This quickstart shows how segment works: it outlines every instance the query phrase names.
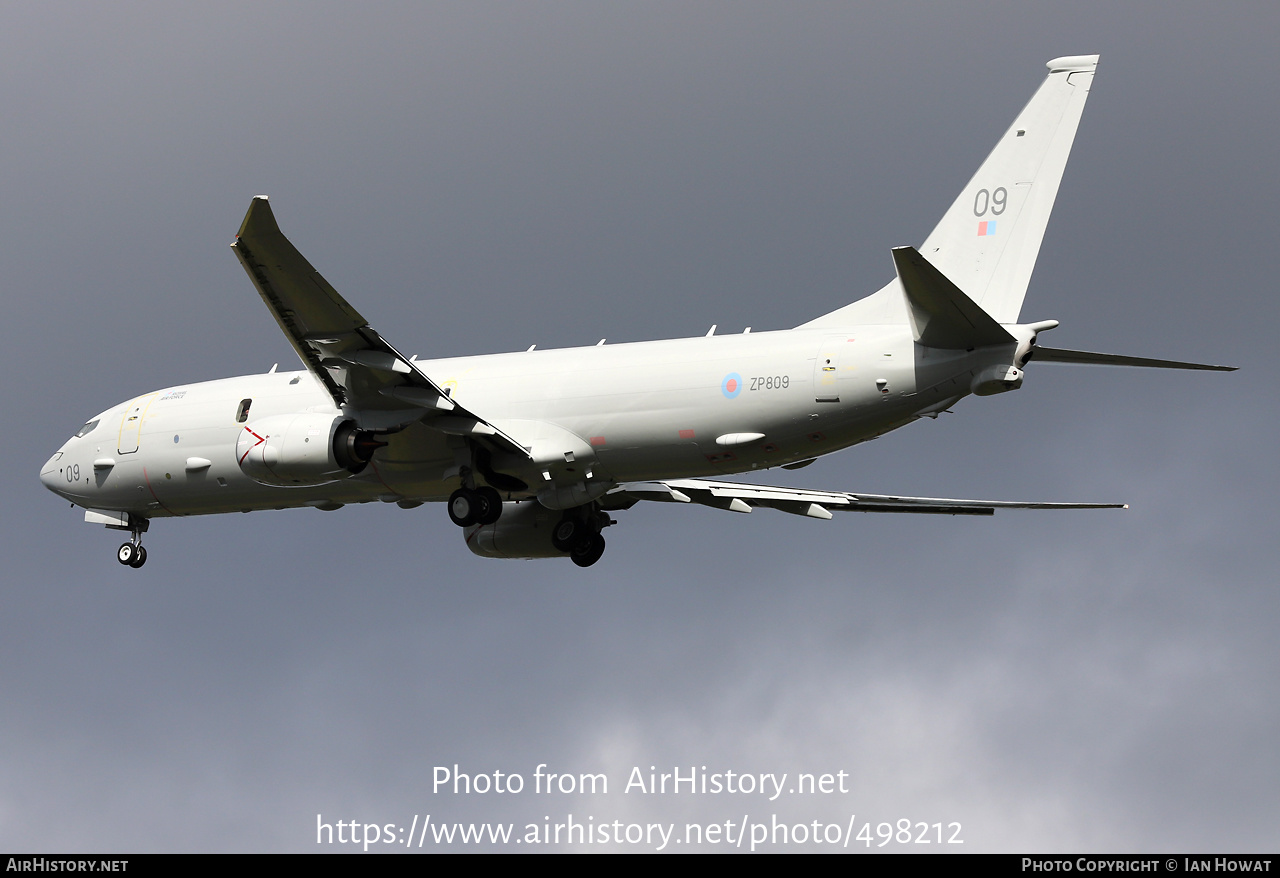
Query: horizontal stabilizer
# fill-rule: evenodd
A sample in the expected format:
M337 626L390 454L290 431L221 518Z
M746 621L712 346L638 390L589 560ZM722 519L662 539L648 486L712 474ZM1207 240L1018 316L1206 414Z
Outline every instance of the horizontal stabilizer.
M955 350L968 350L991 345L1012 343L1016 340L989 315L915 249L908 247L893 248L892 255L908 308L908 314L916 342L928 347Z
M1158 359L1034 346L1028 359L1038 362L1051 362L1096 365L1127 366L1192 370L1221 371L1235 371L1238 367L1192 363L1188 362Z

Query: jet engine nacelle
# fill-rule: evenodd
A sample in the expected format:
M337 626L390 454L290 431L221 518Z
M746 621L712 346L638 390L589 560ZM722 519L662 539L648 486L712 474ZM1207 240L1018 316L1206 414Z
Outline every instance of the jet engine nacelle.
M473 553L482 557L520 559L564 557L566 553L552 545L552 530L562 517L561 513L550 510L534 499L520 502L504 502L502 514L496 523L485 525L474 525L464 529L466 544Z
M385 445L368 432L357 429L354 422L337 415L317 413L299 413L267 417L245 425L237 441L236 455L241 470L257 482L272 486L291 487L323 485L350 477L364 469L376 448Z

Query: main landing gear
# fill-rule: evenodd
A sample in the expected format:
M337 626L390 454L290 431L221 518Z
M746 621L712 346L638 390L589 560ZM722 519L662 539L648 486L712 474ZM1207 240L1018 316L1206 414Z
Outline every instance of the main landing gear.
M456 490L451 496L448 502L448 512L452 522L461 527L467 527L476 524L485 525L495 523L502 514L502 501L498 491L488 485L473 489L465 487Z
M132 534L130 541L122 544L117 551L117 560L122 564L136 569L142 567L147 559L147 550L141 544L142 533L146 532L149 522L145 519L136 519L130 516L130 527Z
M606 545L601 529L616 523L594 503L565 510L548 531L547 527L550 510L540 506L536 500L505 504L511 515L503 516L504 505L498 491L491 486L473 487L464 486L453 492L446 505L450 519L461 528L477 528L467 534L467 541L473 552L486 557L509 557L544 558L568 555L578 567L593 566L603 555ZM492 530L478 530L487 525L494 525ZM472 540L479 532L480 538L473 544Z
M551 543L560 551L568 552L576 565L584 568L595 564L602 556L606 547L605 539L600 532L603 527L612 523L607 514L602 512L579 517L574 515L571 509L552 531Z

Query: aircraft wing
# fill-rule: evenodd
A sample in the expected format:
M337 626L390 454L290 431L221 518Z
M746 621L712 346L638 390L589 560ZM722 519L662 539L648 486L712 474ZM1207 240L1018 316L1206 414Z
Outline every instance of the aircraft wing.
M338 406L351 411L371 427L386 428L421 419L447 433L473 436L502 450L528 454L513 438L456 402L416 365L384 340L281 233L266 196L254 197L232 248L275 319L310 372L323 383Z
M830 520L837 511L966 515L992 515L996 509L1077 509L1128 508L1125 504L1000 501L915 497L843 492L833 492L726 482L710 479L676 479L661 481L624 483L606 496L605 503L614 508L626 508L641 500L692 503L749 514L754 508L767 507L789 513Z

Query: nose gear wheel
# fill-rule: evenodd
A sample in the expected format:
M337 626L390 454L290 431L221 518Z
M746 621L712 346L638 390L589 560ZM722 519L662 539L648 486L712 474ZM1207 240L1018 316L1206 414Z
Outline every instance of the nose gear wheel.
M136 569L142 567L147 559L147 551L141 544L142 533L146 530L149 523L145 518L136 518L130 515L130 521L132 536L130 541L122 544L117 551L117 560L122 564Z
M126 542L120 546L117 552L117 559L123 565L131 567L136 569L142 567L145 563L147 559L147 551L143 546L135 544L131 542Z

